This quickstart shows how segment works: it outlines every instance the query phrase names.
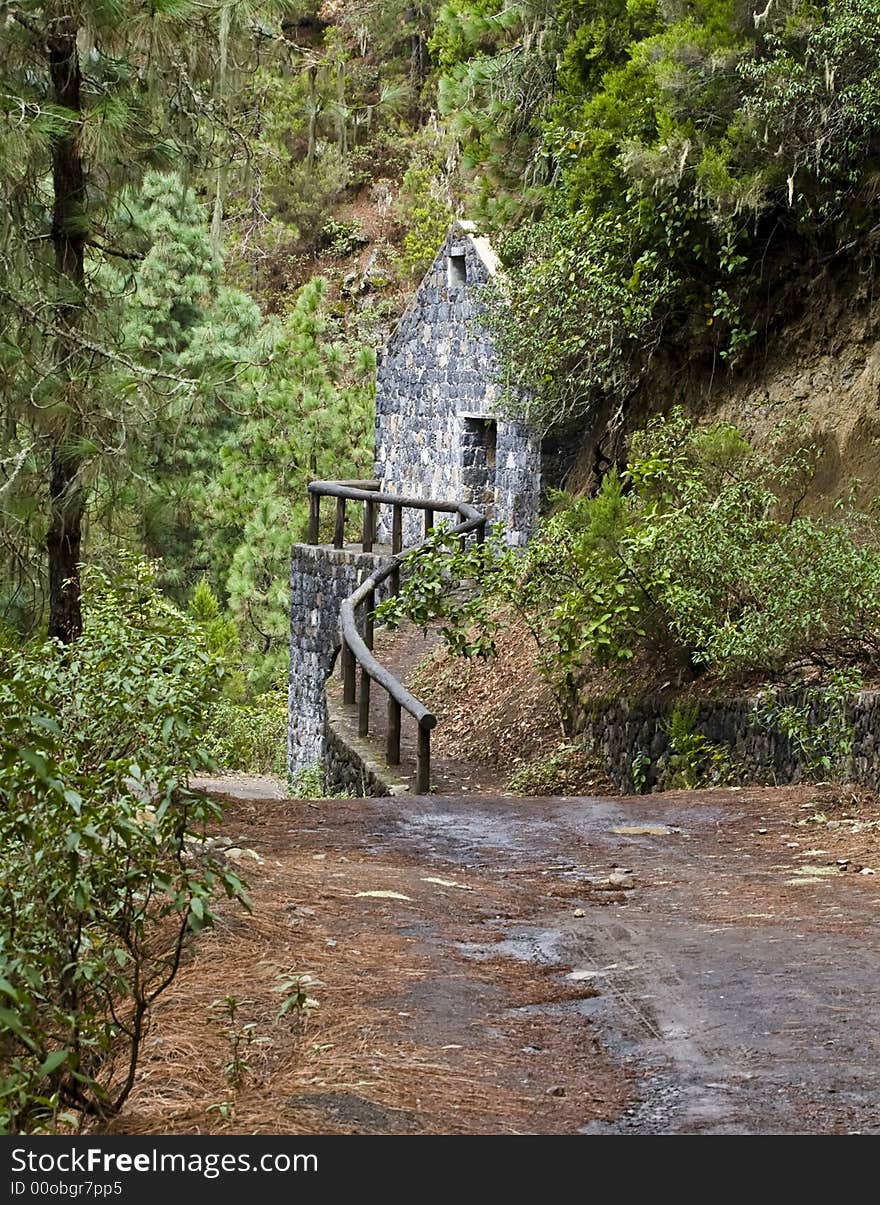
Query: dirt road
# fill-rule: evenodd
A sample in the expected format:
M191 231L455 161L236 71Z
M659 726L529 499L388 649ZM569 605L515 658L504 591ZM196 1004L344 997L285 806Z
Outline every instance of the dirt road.
M248 854L255 909L251 919L228 910L215 932L199 942L194 958L157 1014L138 1088L117 1129L128 1132L398 1133L431 1132L683 1133L880 1132L880 1037L877 1029L880 844L875 803L794 788L673 794L618 800L441 798L326 801L317 805L259 798L236 802L225 829ZM248 1003L240 1011L260 1035L241 1086L233 1090L222 1069L230 1041L210 1003L229 993ZM273 1025L278 975L291 969L314 975L319 1006L304 1029Z

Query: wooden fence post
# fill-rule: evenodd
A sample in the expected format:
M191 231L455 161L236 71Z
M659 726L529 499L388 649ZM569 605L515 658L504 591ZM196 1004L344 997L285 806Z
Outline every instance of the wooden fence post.
M370 704L370 692L371 678L362 666L361 671L360 692L358 702L358 735L366 738L369 734Z
M347 704L354 704L356 700L356 661L354 655L347 642L343 638L341 651L343 686L343 701Z
M368 648L372 651L374 644L374 636L375 618L374 614L376 606L376 594L375 590L370 590L366 596L364 601L365 611L365 642Z
M372 552L373 546L375 527L374 513L375 505L372 501L365 501L364 506L363 526L362 539L362 551L366 553Z
M334 534L334 546L337 550L343 548L345 539L346 499L340 496L336 501L336 518Z
M418 742L416 788L417 794L427 794L430 790L430 730L422 727L420 723L418 727Z
M387 724L386 761L389 766L399 766L401 759L401 705L389 694L387 700Z
M308 533L307 540L310 545L317 545L319 542L320 520L320 494L309 490L309 512Z

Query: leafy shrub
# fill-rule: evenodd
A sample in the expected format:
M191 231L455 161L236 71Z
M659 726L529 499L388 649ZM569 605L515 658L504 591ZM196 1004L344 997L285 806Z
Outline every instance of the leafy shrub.
M790 742L804 771L804 777L812 781L846 780L852 771L852 757L855 735L851 704L862 683L861 674L851 669L832 671L826 687L809 691L807 704L801 706L780 700L775 691L755 709L755 719L762 724L776 729Z
M246 771L284 776L286 761L286 735L288 712L286 692L271 691L258 696L252 703L241 703L224 698L216 701L208 712L204 745L210 756L222 769Z
M341 258L350 255L363 246L369 241L364 232L362 224L358 218L350 222L338 221L332 217L327 217L321 232L321 242L331 255Z
M492 655L492 599L511 603L526 620L538 644L542 668L563 704L576 692L578 679L591 662L622 668L638 655L682 678L710 671L721 677L757 673L766 676L809 665L823 668L880 662L880 521L843 504L829 519L801 516L796 501L816 463L811 448L785 449L791 435L780 431L777 447L754 451L735 428L720 423L701 430L676 409L633 437L630 462L624 474L610 473L595 497L557 497L558 510L546 519L524 556L514 555L496 539L464 552L440 535L430 554L419 558L400 595L379 609L382 615L407 615L420 624L440 615L444 638L454 652ZM448 582L457 575L483 584L484 594L460 606L450 598Z
M304 768L295 773L289 780L289 786L292 797L302 799L340 799L353 797L354 792L350 790L330 791L326 773L323 765L313 765Z
M376 610L376 618L394 630L405 618L424 629L439 620L439 635L454 654L467 657L487 658L495 655L499 619L494 605L515 582L515 554L505 547L500 524L491 530L485 544L461 544L442 523L436 526L420 547L406 558L411 570L404 579L400 594L387 598Z
M506 791L526 795L584 794L593 791L607 792L609 788L608 780L597 755L577 744L563 743L551 750L527 762L516 770L510 778L506 786Z
M732 771L729 750L723 746L711 742L697 727L699 703L695 700L690 703L679 703L673 709L667 725L669 745L668 759L660 781L664 790L678 788L691 789L712 785L722 785L728 781Z
M290 785L292 793L296 798L323 798L327 790L326 777L323 767L319 765L314 765L300 770L291 778Z
M93 570L85 573L85 634L66 649L52 641L5 653L0 668L0 1116L0 1128L7 1132L52 1128L61 1110L104 1119L118 1110L132 1088L150 1007L176 976L187 936L212 922L212 901L219 890L242 899L242 883L209 855L196 854L195 832L219 813L216 805L187 792L187 776L207 761L198 738L204 710L219 689L222 667L209 655L196 627L157 591L151 565L130 561L124 574L113 580Z
M484 290L488 305L486 317L506 369L506 406L541 433L571 427L577 420L593 421L605 395L627 396L636 388L676 298L677 282L669 263L656 249L642 250L629 218L580 212L572 215L552 216L510 233L501 241L501 252L508 267L502 284Z

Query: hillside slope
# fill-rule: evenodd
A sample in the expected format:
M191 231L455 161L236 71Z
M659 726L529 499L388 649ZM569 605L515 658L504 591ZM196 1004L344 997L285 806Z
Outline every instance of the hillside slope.
M844 289L821 277L815 281L798 314L765 339L765 349L743 370L733 372L722 363L677 368L658 363L623 423L616 425L613 398L605 417L592 432L574 434L572 464L564 485L575 493L592 490L612 461L625 462L629 437L651 416L677 405L702 422L724 421L736 425L753 445L762 447L781 426L790 427L801 442L814 443L821 454L804 506L812 512L826 510L856 486L856 502L866 508L880 495L880 304L866 288Z

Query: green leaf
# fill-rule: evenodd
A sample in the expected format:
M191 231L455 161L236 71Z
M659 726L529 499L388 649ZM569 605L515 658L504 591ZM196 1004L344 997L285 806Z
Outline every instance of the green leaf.
M69 1052L65 1050L56 1050L48 1055L41 1066L38 1073L41 1077L50 1075L68 1061L69 1056Z
M6 1027L30 1049L35 1052L37 1051L37 1045L33 1039L23 1026L17 1014L6 1008L0 1008L0 1027Z
M2 992L14 1002L18 1002L20 998L18 991L14 987L9 980L4 977L0 976L0 992Z

